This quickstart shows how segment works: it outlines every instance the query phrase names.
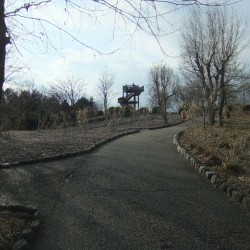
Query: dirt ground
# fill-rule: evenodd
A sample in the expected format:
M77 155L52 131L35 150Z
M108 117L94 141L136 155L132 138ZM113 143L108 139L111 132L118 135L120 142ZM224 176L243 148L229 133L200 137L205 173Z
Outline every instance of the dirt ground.
M129 118L121 120L94 122L83 128L77 127L62 128L53 130L19 131L12 131L2 132L0 135L0 164L10 163L41 158L69 153L72 153L84 150L94 145L98 142L124 132L133 130L137 128L147 128L161 126L164 124L160 117L155 116L144 120L139 118L135 119ZM172 123L180 121L180 118L173 118L168 121Z

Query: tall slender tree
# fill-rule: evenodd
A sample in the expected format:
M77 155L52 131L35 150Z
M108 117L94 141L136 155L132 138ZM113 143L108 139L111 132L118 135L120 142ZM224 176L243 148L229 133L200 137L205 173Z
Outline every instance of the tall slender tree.
M215 119L215 111L219 106L219 125L222 126L222 112L226 99L227 92L231 84L236 83L235 79L241 70L239 56L244 47L244 41L243 37L244 31L244 26L240 18L234 13L229 13L227 9L223 8L223 9L214 8L208 9L204 12L197 8L192 13L189 19L185 21L185 26L182 31L181 38L181 46L182 50L181 63L184 75L188 76L191 81L199 84L201 91L200 95L203 97L206 108L208 112L209 122L210 125L214 125Z
M104 113L107 114L108 107L111 101L115 94L113 87L114 83L114 75L105 72L103 73L102 73L99 79L99 81L96 87L96 97L98 101L102 104L104 109Z
M170 106L171 97L174 95L174 91L176 84L177 86L178 79L173 70L168 66L164 64L159 64L151 67L149 73L149 89L151 99L151 103L158 106L163 119L165 124L167 124L168 120L167 111Z

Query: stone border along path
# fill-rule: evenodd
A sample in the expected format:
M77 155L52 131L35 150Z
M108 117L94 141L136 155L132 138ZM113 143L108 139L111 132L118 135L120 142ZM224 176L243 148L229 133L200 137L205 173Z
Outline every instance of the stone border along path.
M33 241L35 238L37 231L40 227L41 223L40 218L40 214L38 210L35 206L29 205L25 206L17 205L0 205L0 214L6 214L14 216L12 217L23 218L31 221L30 226L28 229L23 230L23 231L20 237L14 244L12 247L12 250L19 250L28 249L30 245Z
M134 130L126 132L124 132L109 138L105 140L103 140L99 142L87 149L76 152L63 154L34 159L30 160L26 160L18 162L14 162L10 163L0 164L0 169L6 168L19 166L38 163L45 162L47 162L57 160L59 160L71 157L78 156L88 153L92 151L96 148L102 145L107 142L111 141L120 137L131 134L140 132L139 128L138 130Z
M243 207L249 211L250 211L250 196L249 196L244 193L240 191L234 186L227 182L228 181L224 178L220 177L220 175L215 172L210 170L208 167L203 164L196 158L191 154L191 151L185 148L181 145L179 141L181 136L183 135L184 131L180 132L174 136L173 143L177 146L177 150L186 160L190 162L193 167L204 177L207 179L216 187L221 191L226 194L230 197L235 201L243 205Z

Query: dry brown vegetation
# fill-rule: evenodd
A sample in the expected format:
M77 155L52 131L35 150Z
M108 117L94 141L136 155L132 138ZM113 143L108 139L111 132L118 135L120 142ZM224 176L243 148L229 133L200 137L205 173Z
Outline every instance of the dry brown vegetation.
M150 116L152 117L142 119L139 117L135 118L127 118L96 122L92 123L85 127L79 126L55 129L26 131L20 131L14 130L0 133L0 164L11 163L21 161L53 156L82 151L92 146L101 141L121 133L124 132L139 128L155 127L163 125L163 121L161 117L157 116ZM170 118L170 123L181 121L179 119Z
M235 116L230 119L226 120L223 127L203 127L202 124L192 122L185 132L181 140L181 143L192 151L194 155L200 159L203 163L213 169L228 180L228 181L237 185L241 190L250 195L250 113L237 117Z
M6 215L0 214L0 249L6 250L11 249L12 246L15 241L20 237L23 230L29 227L30 221L24 219L13 217L9 215Z

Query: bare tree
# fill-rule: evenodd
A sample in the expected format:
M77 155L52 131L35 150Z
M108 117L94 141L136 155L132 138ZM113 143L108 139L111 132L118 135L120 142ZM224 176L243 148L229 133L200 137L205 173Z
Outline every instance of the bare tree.
M99 102L102 103L104 110L106 116L107 112L110 102L114 96L115 94L114 89L113 91L114 79L114 75L108 74L110 73L104 72L106 73L102 73L99 79L99 81L96 88L96 97Z
M174 91L175 93L175 101L179 108L179 111L185 110L187 112L192 103L196 103L199 107L203 107L203 99L201 98L201 94L202 90L199 84L191 81L191 79L185 78L183 77L175 87Z
M218 125L221 126L223 125L222 114L223 109L227 101L229 92L233 89L237 88L242 81L245 77L244 67L240 63L239 57L242 52L246 46L246 44L244 41L245 25L243 23L241 18L233 12L229 14L224 10L216 10L215 15L217 20L218 39L217 50L215 54L214 66L220 75L219 89L220 88L218 104Z
M244 106L250 104L250 78L247 80L246 80L244 84L241 84L234 95L234 97L236 100L236 102Z
M209 125L214 125L215 117L215 110L219 105L219 125L222 125L222 110L225 103L226 97L230 84L236 83L235 79L241 70L241 67L239 63L239 56L243 48L243 34L244 28L239 17L233 13L229 14L226 9L211 8L204 13L199 9L194 10L188 20L185 20L186 25L182 32L181 42L182 50L181 63L184 75L200 86L201 92L200 94L203 98L206 109L208 110L209 120Z
M174 87L177 83L178 79L174 72L170 67L165 65L166 64L160 64L153 66L150 68L149 75L149 88L151 100L151 103L158 106L159 108L165 124L169 123L168 122L167 111L170 105L170 99L174 94L174 90L173 92Z
M51 91L50 89L51 94L55 96L61 103L65 101L67 101L71 107L75 106L77 100L81 98L84 94L86 86L86 83L82 82L84 81L72 75L63 80L57 80L57 82L52 84L51 87Z
M80 44L85 47L94 50L99 53L102 52L81 40L76 35L72 34L65 24L56 23L52 16L45 15L43 16L34 14L33 10L44 9L49 6L58 4L51 0L1 0L0 3L0 98L1 100L3 86L5 79L6 47L9 45L14 46L18 51L18 44L17 42L20 37L27 40L29 35L38 42L43 42L45 46L57 47L51 41L47 28L49 26L56 29L60 33L66 35ZM155 37L157 42L161 48L159 39L160 33L160 19L165 19L169 12L176 11L182 7L187 6L199 5L208 6L218 6L230 4L235 2L235 0L213 0L208 3L207 1L179 0L167 1L157 0L153 1L149 0L129 0L123 1L101 0L93 0L88 3L80 0L65 0L59 3L65 7L60 9L69 16L76 11L84 16L92 16L96 17L100 9L103 15L104 10L108 10L106 13L110 14L110 9L113 13L114 19L114 26L113 33L115 33L115 28L118 17L125 25L130 24L134 25L134 31L141 30Z

